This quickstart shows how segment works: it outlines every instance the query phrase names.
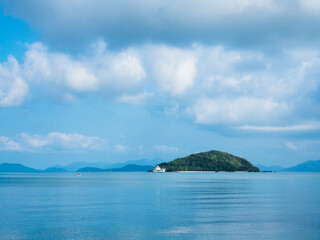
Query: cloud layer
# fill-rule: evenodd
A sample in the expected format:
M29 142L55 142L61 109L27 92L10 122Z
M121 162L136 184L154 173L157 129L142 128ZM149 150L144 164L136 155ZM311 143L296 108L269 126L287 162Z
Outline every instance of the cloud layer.
M16 107L32 101L38 97L60 102L81 101L86 98L103 99L108 102L117 102L134 105L144 105L149 111L170 118L180 118L200 125L213 126L252 132L292 132L311 131L319 124L320 112L320 78L320 4L314 0L273 1L267 0L227 0L222 2L217 0L184 1L152 0L147 3L139 0L129 1L96 1L28 0L21 2L0 0L4 13L24 20L38 33L41 41L29 44L22 60L18 61L14 56L9 56L7 61L0 63L0 107Z
M198 1L184 0L171 1L167 0L154 0L146 2L139 0L132 1L128 0L120 1L109 0L105 1L100 0L94 1L83 0L79 1L47 0L48 1L31 0L19 1L15 0L9 1L1 0L0 3L6 13L24 20L40 33L42 37L55 46L66 49L71 49L92 41L98 37L102 37L113 46L122 47L149 42L160 42L175 46L190 44L195 42L208 45L224 44L236 48L249 48L262 47L266 49L306 43L319 46L320 28L319 24L315 24L320 18L320 8L317 0L287 0L283 1L265 0L202 0Z
M106 146L106 140L99 137L86 136L76 133L69 134L65 133L57 132L52 132L47 135L43 135L23 133L19 134L14 140L4 136L0 136L0 151L10 151L33 152L48 152L65 151L72 152L92 150L103 150Z
M148 45L122 50L118 52L108 50L106 43L101 39L92 44L83 54L76 57L61 52L51 51L40 42L29 45L23 62L19 63L13 56L9 56L7 61L0 64L0 106L5 107L22 105L27 98L30 102L37 94L61 101L68 102L81 99L87 96L93 96L104 98L108 101L116 101L128 104L145 104L163 109L163 114L186 116L198 124L231 126L243 130L255 130L259 131L267 126L275 126L274 130L281 129L276 126L303 125L314 121L319 118L318 104L320 66L319 51L310 48L300 49L287 49L273 57L256 51L227 50L222 46L207 47L198 45L186 48L180 48L164 45ZM175 107L174 111L169 110L172 103ZM296 129L289 127L292 131Z

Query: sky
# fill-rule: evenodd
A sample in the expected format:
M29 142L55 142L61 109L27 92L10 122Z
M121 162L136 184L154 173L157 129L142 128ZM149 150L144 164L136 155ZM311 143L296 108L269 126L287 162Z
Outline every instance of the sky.
M162 158L167 161L194 153L215 149L243 157L255 164L290 166L309 160L320 160L320 2L316 0L224 0L178 0L174 1L108 0L44 0L0 0L0 162L18 162L32 167L43 168L58 164L63 165L79 161L115 163L130 160Z

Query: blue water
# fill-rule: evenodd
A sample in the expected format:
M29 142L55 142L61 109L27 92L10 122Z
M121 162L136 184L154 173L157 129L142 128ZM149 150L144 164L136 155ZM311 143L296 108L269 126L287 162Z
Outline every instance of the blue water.
M167 173L163 174L143 173L83 173L81 177L71 173L56 174L56 173L0 174L0 239L46 239L50 240L77 239L106 239L115 240L146 239L150 240L165 239L183 240L226 239L248 240L253 239L309 240L320 239L320 174L314 173Z

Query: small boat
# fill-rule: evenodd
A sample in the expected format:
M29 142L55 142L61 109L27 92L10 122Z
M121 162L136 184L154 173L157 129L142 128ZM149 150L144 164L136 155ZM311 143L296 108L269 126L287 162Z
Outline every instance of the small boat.
M165 168L161 168L158 164L157 166L153 168L152 172L155 173L163 173L167 170Z
M75 175L80 176L81 176L81 173L78 173Z

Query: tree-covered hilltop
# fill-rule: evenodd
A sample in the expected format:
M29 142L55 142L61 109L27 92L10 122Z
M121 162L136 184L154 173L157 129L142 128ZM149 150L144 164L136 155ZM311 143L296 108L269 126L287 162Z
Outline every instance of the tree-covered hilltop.
M159 164L160 167L165 168L167 172L176 171L239 171L258 172L259 168L256 167L248 161L246 159L229 154L229 153L212 150L212 151L205 152L194 154L188 156L183 158L179 158L167 163L163 163Z

